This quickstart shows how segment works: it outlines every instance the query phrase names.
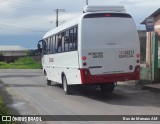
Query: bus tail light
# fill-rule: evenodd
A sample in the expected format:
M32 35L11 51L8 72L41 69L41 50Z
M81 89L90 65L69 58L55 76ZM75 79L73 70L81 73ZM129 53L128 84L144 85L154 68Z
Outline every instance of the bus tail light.
M140 65L137 65L135 68L135 72L140 72Z
M140 54L137 54L136 57L139 58L140 58Z
M140 62L139 58L140 60L140 54L138 54L136 55L137 61L136 61L138 65Z
M82 59L83 60L85 61L87 58L86 56L83 56Z
M140 60L139 59L135 62L140 63Z
M135 77L134 75L135 80L139 80L140 78L140 65L137 65L135 68L135 72L134 70L135 75Z
M84 61L83 66L86 66L88 64L85 62Z
M88 81L88 79L91 75L89 69L80 69L80 71L81 79L82 83L86 82L87 79Z
M105 14L106 17L110 17L110 14L108 13Z
M88 76L90 76L90 72L89 69L80 69L80 71L81 75Z
M84 75L88 75L88 71L86 69L84 72Z

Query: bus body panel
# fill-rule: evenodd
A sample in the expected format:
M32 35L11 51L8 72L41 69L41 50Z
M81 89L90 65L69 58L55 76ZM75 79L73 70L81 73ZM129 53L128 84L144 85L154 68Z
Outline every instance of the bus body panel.
M45 55L44 56L42 60L43 68L43 70L45 70L47 74L47 78L50 80L54 81L55 82L62 83L62 76L61 78L62 73L65 74L66 77L69 84L81 84L81 81L79 67L78 55L77 51L71 51L73 52L68 52L55 54Z
M127 15L128 16L122 17L95 17L91 16L91 18L84 18L87 14L82 17L81 22L81 43L79 48L81 48L80 57L80 68L87 69L89 70L90 77L88 77L88 81L84 83L96 83L96 79L98 83L107 82L113 82L128 80L138 80L139 78L139 64L140 58L137 58L137 54L138 56L140 52L139 45L139 41L137 32L135 24L132 18ZM86 60L81 59L86 56ZM106 13L100 13L100 15L101 15ZM86 66L82 65L85 63ZM93 14L88 14L91 15Z
M83 61L87 63L87 66L84 66L88 68L89 68L91 75L107 74L122 73L127 73L134 72L135 66L136 68L137 63L135 57L136 59L136 55L135 53L131 55L125 55L122 53L122 56L121 53L122 52L125 52L126 50L126 54L129 51L137 51L136 48L138 47L122 47L118 46L120 47L103 48L85 49L83 49L83 55L86 56L87 60L85 61ZM83 64L82 66L84 67ZM134 67L131 67L132 66Z

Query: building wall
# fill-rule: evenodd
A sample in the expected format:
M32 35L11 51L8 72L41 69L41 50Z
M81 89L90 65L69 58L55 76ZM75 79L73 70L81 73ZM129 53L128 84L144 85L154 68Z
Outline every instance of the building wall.
M160 36L160 13L155 19L155 30Z
M153 38L153 32L147 32L147 36L146 45L146 65L147 67L151 67L151 45Z
M138 31L140 43L140 52L141 58L140 56L141 62L141 63L145 63L146 59L146 31Z
M155 30L158 34L160 37L160 12L159 14L155 19ZM160 39L158 42L158 66L160 69Z
M4 61L8 63L11 62L13 62L20 57L22 57L27 56L27 55L26 51L0 51L1 54L2 52L3 57L4 55L3 59L0 60L0 61Z
M26 51L0 51L4 56L26 56L27 55Z

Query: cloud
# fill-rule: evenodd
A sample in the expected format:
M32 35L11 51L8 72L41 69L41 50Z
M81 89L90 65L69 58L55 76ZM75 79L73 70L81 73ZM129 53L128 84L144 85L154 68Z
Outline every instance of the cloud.
M131 6L140 6L145 8L150 7L158 7L160 2L158 1L160 0L121 0L120 3L124 5Z
M33 0L13 0L0 0L0 16L1 14L0 23L0 34L15 34L34 33L45 32L55 27L55 19L56 17L54 9L65 9L65 12L60 12L59 15L59 21L62 22L70 20L81 15L84 7L86 3L86 0ZM127 12L131 14L135 20L137 25L145 18L155 11L155 10L159 8L159 0L109 0L111 1L103 0L87 0L89 1L89 5L124 5L127 11Z
M1 16L0 21L0 34L17 34L15 33L22 34L27 33L38 32L36 33L43 31L45 32L55 27L55 22L56 18L55 11L58 7L59 10L60 8L65 9L65 12L64 13L60 12L59 14L59 18L60 22L67 21L74 18L80 14L78 13L82 13L83 9L82 11L81 7L83 8L84 5L80 3L82 3L82 1L74 1L72 0L67 2L64 0L56 1L58 0L35 0L37 1L29 0L19 0L13 1L7 0L9 1L4 0L0 2L1 3L0 6L1 7L0 12ZM68 5L73 5L75 4L79 4L79 6L70 6Z

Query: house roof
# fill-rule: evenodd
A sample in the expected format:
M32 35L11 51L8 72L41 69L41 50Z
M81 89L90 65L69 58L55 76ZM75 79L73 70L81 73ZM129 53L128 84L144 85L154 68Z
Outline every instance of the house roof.
M160 8L158 9L153 13L149 16L143 21L139 24L145 24L146 23L146 19L150 17L158 17L156 16L160 14Z
M17 45L10 46L6 45L0 45L0 51L23 51L27 50L27 49L21 46Z

